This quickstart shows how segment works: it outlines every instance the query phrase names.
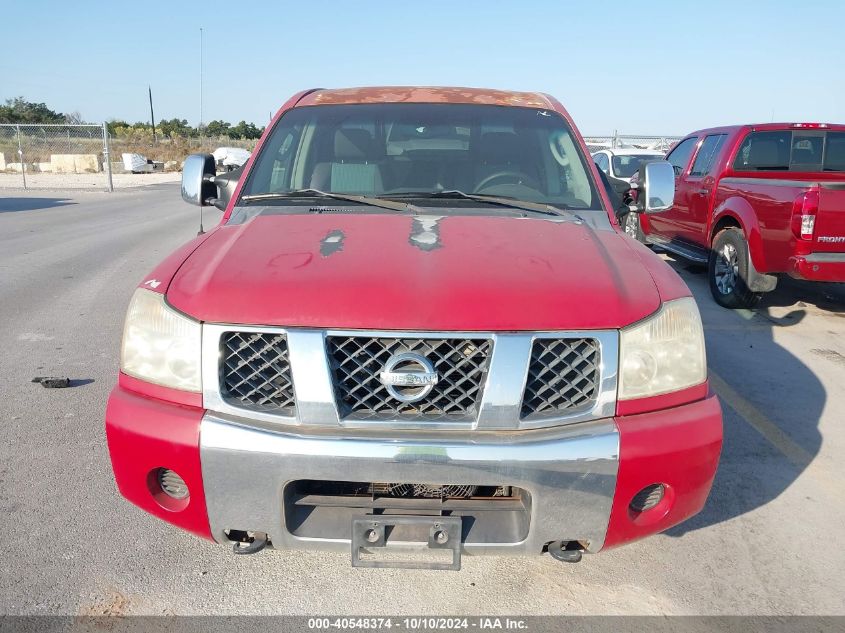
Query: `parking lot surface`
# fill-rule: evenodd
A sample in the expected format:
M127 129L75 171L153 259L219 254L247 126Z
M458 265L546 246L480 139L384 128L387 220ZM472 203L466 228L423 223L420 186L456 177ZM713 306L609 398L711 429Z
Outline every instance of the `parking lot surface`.
M0 498L2 566L0 573L0 614L845 614L841 588L845 585L845 480L842 476L845 428L845 288L785 281L753 311L727 311L712 302L702 270L668 258L697 297L706 329L711 382L724 404L725 441L720 468L708 504L700 515L663 535L592 556L573 566L549 558L464 558L461 572L351 569L348 554L268 551L244 558L169 526L122 500L113 482L103 427L104 404L116 377L123 316L134 286L159 260L198 232L199 211L180 202L178 185L161 185L113 193L8 192L0 200L0 409ZM30 382L34 376L69 375L72 388L49 390ZM220 218L213 208L204 212L207 226Z

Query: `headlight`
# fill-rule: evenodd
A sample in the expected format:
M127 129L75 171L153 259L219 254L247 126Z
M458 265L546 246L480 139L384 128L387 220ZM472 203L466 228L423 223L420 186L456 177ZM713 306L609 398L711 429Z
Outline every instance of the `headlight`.
M162 294L139 288L133 295L126 318L121 351L121 370L128 375L153 383L172 388L196 392L201 391L201 324L168 307Z
M641 322L621 330L620 345L619 400L659 395L697 385L705 381L707 373L703 329L696 302L690 297L664 303L656 314Z

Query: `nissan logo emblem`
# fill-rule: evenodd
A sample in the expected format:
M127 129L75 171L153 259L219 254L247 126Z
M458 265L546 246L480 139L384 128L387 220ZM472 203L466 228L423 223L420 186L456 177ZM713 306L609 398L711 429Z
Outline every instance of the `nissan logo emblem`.
M411 352L403 353L395 354L389 358L379 375L379 379L392 397L404 403L413 403L425 398L439 381L438 375L430 361L422 355Z

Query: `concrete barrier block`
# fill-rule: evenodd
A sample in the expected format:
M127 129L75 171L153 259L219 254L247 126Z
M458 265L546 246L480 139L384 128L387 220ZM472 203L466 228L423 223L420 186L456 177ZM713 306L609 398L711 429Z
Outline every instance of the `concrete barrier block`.
M14 162L10 163L6 163L5 167L5 171L9 172L13 172L20 173L22 170L22 163L18 162Z
M0 152L0 171L5 171L6 167L6 164L5 157L4 153Z
M51 154L50 159L53 172L59 174L69 174L76 173L76 170L74 162L74 155L70 154Z
M101 171L101 168L97 154L79 154L74 156L74 161L76 173L96 173Z
M34 164L38 172L52 172L52 162L39 162Z
M51 163L53 172L66 174L71 173L93 173L100 172L101 170L97 154L51 154Z

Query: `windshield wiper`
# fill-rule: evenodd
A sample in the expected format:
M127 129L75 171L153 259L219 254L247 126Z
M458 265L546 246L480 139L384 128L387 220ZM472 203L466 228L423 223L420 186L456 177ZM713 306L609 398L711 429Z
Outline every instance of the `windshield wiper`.
M309 188L285 192L276 192L256 194L250 194L241 196L240 200L244 202L257 202L267 200L273 200L303 198L326 198L362 204L374 207L403 212L410 212L414 214L419 214L423 211L411 203L399 202L371 197L329 192Z
M448 198L467 199L546 215L572 218L576 221L583 222L581 217L567 209L566 205L552 205L545 203L537 203L506 197L494 196L482 194L472 194L457 190L442 190L444 191L412 192L393 194L385 194L379 198L400 197L439 198Z

